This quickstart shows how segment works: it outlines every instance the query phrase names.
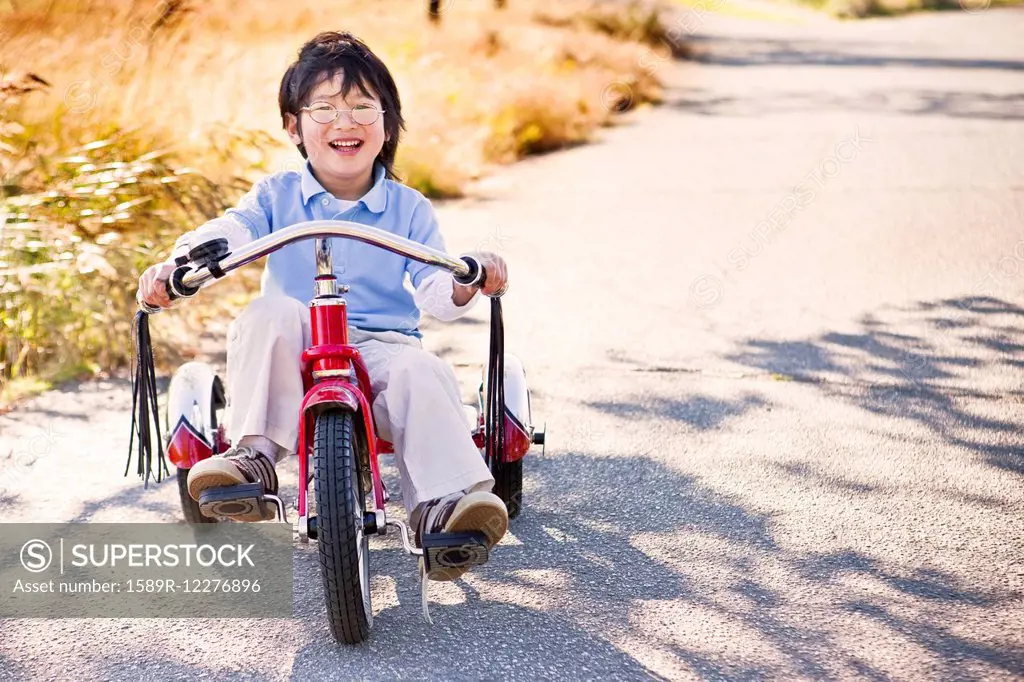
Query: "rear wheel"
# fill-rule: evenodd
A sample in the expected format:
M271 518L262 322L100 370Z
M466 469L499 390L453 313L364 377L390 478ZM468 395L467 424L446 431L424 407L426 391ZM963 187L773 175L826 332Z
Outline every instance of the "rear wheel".
M497 462L491 465L492 475L495 481L494 488L494 493L505 503L509 518L516 518L519 514L522 504L523 459L508 463Z
M366 504L359 473L357 444L353 416L350 412L331 411L322 413L316 418L314 430L314 475L317 518L317 538L329 625L333 635L340 642L355 644L367 639L372 622L368 565L368 540L363 531L363 520Z
M217 519L205 516L201 513L198 502L192 499L188 491L187 484L187 479L190 469L178 469L177 470L177 482L182 511L187 524L193 524L216 523Z
M192 499L187 489L187 478L190 470L178 468L176 474L181 507L186 523L191 524L217 523L218 519L205 516L201 513L198 502ZM216 434L218 428L217 411L224 408L226 404L223 386L219 378L215 376L212 390L210 414L208 415L211 433ZM216 454L216 441L213 445Z

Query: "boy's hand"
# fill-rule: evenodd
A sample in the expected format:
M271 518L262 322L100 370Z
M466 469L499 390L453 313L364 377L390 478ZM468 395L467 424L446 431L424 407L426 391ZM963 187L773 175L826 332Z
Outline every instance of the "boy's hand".
M477 259L485 271L485 280L484 285L479 289L487 296L503 294L507 288L507 283L508 279L506 263L501 257L493 253L487 252L477 252L470 254Z
M139 282L139 298L149 305L162 308L169 308L172 304L167 292L167 282L176 267L173 263L161 262L148 268L141 276Z
M496 254L488 252L474 252L467 254L477 260L485 270L485 280L483 286L466 286L456 283L453 298L455 304L460 306L467 304L478 289L488 296L503 294L507 288L508 280L507 267L505 261Z

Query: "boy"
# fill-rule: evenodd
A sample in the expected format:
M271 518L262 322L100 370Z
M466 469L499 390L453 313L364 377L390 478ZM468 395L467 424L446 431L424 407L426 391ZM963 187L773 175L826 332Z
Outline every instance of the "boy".
M504 503L490 492L494 482L468 432L457 382L450 367L422 348L417 324L421 309L446 322L465 314L479 298L480 288L458 285L448 273L359 242L332 240L335 275L351 288L347 296L351 340L366 361L375 399L372 409L380 435L394 444L406 509L418 540L428 532L484 531L491 547L505 534L508 521ZM349 33L325 32L305 44L282 78L278 100L285 130L306 161L302 172L280 172L259 181L234 209L178 239L175 250L218 236L226 237L232 250L273 230L314 219L343 219L377 227L443 251L444 245L431 204L420 193L395 181L392 169L404 120L396 85L387 68L367 46ZM299 355L310 343L307 305L315 272L313 246L300 242L269 255L259 296L242 312L229 329L227 360L231 451L199 463L188 473L188 491L195 500L207 488L261 481L268 493L277 494L276 462L296 449L299 409L303 396ZM150 267L140 278L141 297L151 305L168 307L165 284L174 267L173 260ZM507 286L506 264L497 254L475 253L487 273L483 294L500 294ZM430 576L444 581L459 577L463 570L450 570ZM261 520L257 513L237 520ZM415 292L403 285L408 274Z

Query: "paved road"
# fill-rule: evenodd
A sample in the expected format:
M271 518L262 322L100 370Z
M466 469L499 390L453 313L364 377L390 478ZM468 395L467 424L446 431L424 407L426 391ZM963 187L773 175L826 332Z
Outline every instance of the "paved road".
M350 649L331 644L323 616L314 551L297 548L295 621L0 621L0 678L256 679L707 678L1007 679L1024 677L1024 435L1024 233L1024 89L1024 11L990 9L848 24L747 23L707 16L696 31L697 59L685 65L658 65L673 86L662 109L640 112L597 144L523 164L481 183L480 197L441 209L451 248L498 247L512 262L514 281L506 306L509 347L522 354L530 370L537 418L550 427L547 453L528 462L526 510L487 567L433 592L435 627L420 621L415 569L390 540L375 543L373 561L376 628L368 644ZM120 476L127 426L125 385L115 382L50 393L0 420L5 450L38 452L31 466L4 463L18 483L0 509L5 520L173 520L177 515L170 485L147 491ZM483 310L466 323L431 326L429 344L452 360L470 385L486 350Z

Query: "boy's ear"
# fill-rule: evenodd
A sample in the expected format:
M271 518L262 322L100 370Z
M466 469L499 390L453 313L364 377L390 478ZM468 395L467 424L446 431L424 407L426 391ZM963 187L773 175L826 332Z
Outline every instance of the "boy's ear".
M301 145L303 142L298 119L293 113L285 113L285 128L290 140L297 145Z

